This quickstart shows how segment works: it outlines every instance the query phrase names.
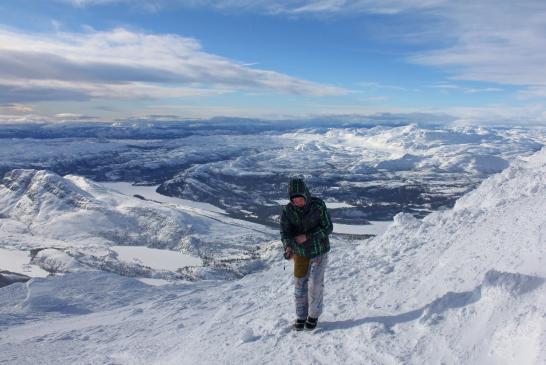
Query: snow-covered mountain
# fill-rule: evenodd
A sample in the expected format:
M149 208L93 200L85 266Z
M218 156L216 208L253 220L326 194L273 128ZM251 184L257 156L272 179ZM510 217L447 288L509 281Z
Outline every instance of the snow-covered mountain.
M33 262L46 270L56 272L71 271L75 268L104 270L134 276L157 278L189 278L236 277L247 273L254 265L262 242L273 239L275 231L247 222L232 219L222 214L172 203L167 204L126 195L82 177L71 175L63 177L46 170L29 170L18 169L8 172L0 182L0 247L33 252ZM173 250L204 260L205 265L175 268L176 272L165 270L155 270L143 264L123 262L113 248L119 245L136 246Z
M262 142L270 148L256 148L255 153L239 155L226 161L214 161L198 164L183 170L170 179L162 183L159 189L160 193L208 202L234 212L247 201L248 192L253 192L256 201L251 210L264 221L275 221L270 217L276 213L273 202L279 199L279 193L286 191L287 176L304 175L316 192L323 197L350 204L351 208L339 209L332 213L337 222L353 223L368 219L388 220L401 210L422 216L441 206L448 206L463 193L473 188L488 175L502 171L514 158L527 155L541 148L543 136L535 131L523 130L513 131L478 128L423 128L412 124L400 127L379 127L360 129L301 130L270 136Z
M475 187L490 174L500 172L514 159L532 154L546 144L545 129L424 126L412 124L375 126L369 123L353 124L339 121L320 124L289 122L280 123L238 120L223 121L166 123L134 123L71 125L46 125L32 128L14 126L0 129L0 175L15 168L50 170L62 176L69 174L87 177L95 181L125 181L160 185L159 190L162 194L214 204L234 217L276 226L279 200L285 199L286 184L289 176L304 175L315 193L333 202L345 203L344 207L331 211L334 219L338 223L359 224L365 220L389 220L401 210L421 217L443 206L451 206L458 197Z
M453 364L546 364L546 214L546 148L525 159L513 161L505 170L486 179L478 188L459 199L453 208L431 213L421 221L406 213L397 214L392 226L382 235L370 240L333 239L326 282L325 312L315 333L293 333L290 329L293 313L290 264L285 271L278 240L267 244L261 256L270 266L235 281L202 281L153 287L131 278L98 271L80 271L50 278L36 278L24 283L16 283L0 289L0 361L16 364L49 363L182 364L207 363L242 363ZM4 184L12 195L9 200L23 223L33 205L16 198L22 184L13 184L9 178ZM97 194L86 194L70 195L64 206L87 204L98 201Z

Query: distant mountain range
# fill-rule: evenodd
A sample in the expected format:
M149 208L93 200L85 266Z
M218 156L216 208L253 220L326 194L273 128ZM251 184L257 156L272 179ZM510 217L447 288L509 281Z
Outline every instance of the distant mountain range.
M331 212L335 221L341 223L360 224L369 220L389 220L401 210L422 217L439 208L452 206L455 200L491 174L501 171L513 160L534 153L546 143L545 130L520 128L445 127L429 124L422 126L387 120L385 125L377 126L375 121L347 120L329 120L268 122L243 119L216 119L205 121L154 122L144 121L113 123L6 125L0 129L0 175L16 168L46 169L60 175L73 174L87 177L95 181L127 181L142 184L159 185L158 190L162 194L211 203L222 208L235 217L275 226L278 218L279 202L286 198L286 183L289 178L296 175L305 177L315 194L331 202L347 203Z

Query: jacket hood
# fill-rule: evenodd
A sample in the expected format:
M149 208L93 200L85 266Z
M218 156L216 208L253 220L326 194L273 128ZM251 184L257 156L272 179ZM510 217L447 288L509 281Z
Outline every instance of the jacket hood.
M311 196L307 187L303 179L299 178L294 178L289 181L288 189L289 198L290 200L295 196L299 196L297 195L303 196L306 200L306 206L308 202L309 203Z

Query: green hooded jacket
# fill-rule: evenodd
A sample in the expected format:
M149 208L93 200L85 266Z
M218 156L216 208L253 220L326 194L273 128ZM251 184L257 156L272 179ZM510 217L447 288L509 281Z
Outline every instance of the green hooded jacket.
M281 238L284 249L290 247L295 254L309 258L313 258L323 254L330 250L329 235L333 229L333 225L328 211L325 204L321 199L311 196L307 187L302 179L291 179L289 183L288 190L290 202L283 207L281 218ZM305 205L302 209L296 206L290 200L297 195L303 196L306 201ZM295 237L302 234L306 234L307 240L302 244L297 244Z

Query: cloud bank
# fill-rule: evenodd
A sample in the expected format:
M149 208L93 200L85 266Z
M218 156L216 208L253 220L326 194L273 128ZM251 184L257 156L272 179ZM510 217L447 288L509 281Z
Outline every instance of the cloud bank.
M335 86L316 83L272 71L253 68L204 51L197 40L176 35L157 35L136 32L121 28L108 31L97 31L90 29L84 33L57 33L44 36L0 30L0 103L15 103L35 101L66 100L87 100L95 98L135 98L171 98L210 95L239 91L263 91L315 96L342 95L348 91Z
M421 32L413 35L403 34L392 34L393 38L410 38L414 41L421 36L437 46L432 51L415 53L408 58L409 62L441 68L451 73L455 79L527 86L546 85L546 3L542 0L483 0L479 1L469 0L454 1L442 0L254 0L226 0L222 1L206 0L138 0L132 3L146 8L165 9L176 7L199 7L224 11L247 11L280 16L287 15L340 17L357 14L408 15L425 15L437 21L425 25L426 35ZM125 0L60 0L76 6L90 6L114 2L120 2Z

